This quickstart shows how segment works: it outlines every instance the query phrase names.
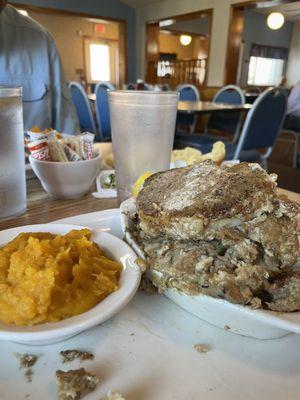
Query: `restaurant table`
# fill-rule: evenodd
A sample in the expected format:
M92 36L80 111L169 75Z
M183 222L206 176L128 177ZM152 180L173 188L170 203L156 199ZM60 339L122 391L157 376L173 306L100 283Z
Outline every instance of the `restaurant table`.
M232 104L224 103L218 103L206 101L199 101L195 102L189 101L179 101L177 109L179 113L196 114L203 114L221 112L227 112L240 111L247 112L252 108L251 104L236 105Z
M55 398L55 370L60 368L66 370L84 367L101 378L96 391L87 397L92 400L99 400L110 390L121 392L127 400L197 400L201 399L218 400L266 400L299 399L300 355L300 335L293 334L274 340L259 340L236 335L225 329L216 328L183 310L163 295L150 295L140 290L125 308L109 320L66 341L51 345L34 347L10 342L0 342L1 359L3 367L0 374L0 400L41 400L51 400ZM22 225L48 222L91 212L80 219L86 225L108 224L112 214L115 219L119 219L116 199L97 199L88 194L81 198L72 200L57 200L45 193L37 179L27 179L28 207L26 212L19 216L0 221L0 230ZM61 364L59 352L68 349L90 350L96 357L90 362ZM32 368L34 372L32 382L28 383L16 357L18 353L39 354L37 364ZM279 193L300 202L300 194L279 189ZM208 354L199 353L194 347L198 344L208 345ZM102 151L110 151L110 144L105 144ZM64 223L76 223L73 217Z
M225 103L219 103L204 101L193 102L191 101L179 101L177 109L179 114L188 115L194 115L203 116L206 118L211 115L217 115L221 116L225 114L236 113L240 113L240 118L239 129L242 128L248 112L252 106L251 104L245 104L237 105ZM241 134L239 130L236 134L237 135ZM194 133L195 137L199 134L198 133Z
M179 113L198 114L203 114L220 112L224 112L241 111L248 112L251 108L252 104L237 105L225 103L218 103L206 101L179 101L177 109ZM97 99L95 93L91 93L93 94L88 94L88 98L93 102Z

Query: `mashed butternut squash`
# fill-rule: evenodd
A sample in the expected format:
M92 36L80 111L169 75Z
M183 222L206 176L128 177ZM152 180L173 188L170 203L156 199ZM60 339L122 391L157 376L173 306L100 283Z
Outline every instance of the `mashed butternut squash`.
M58 321L84 312L91 308L117 289L120 275L122 268L118 263L107 258L95 243L90 240L91 232L87 229L73 230L64 236L47 233L22 233L10 242L0 249L0 320L6 323L12 323L18 325L32 325L47 322Z

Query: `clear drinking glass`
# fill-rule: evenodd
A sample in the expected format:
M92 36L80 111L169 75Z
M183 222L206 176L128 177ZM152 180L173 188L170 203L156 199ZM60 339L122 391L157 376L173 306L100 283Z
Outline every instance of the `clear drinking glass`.
M169 169L173 144L177 111L178 93L174 92L127 91L109 91L109 100L112 140L115 164L118 199L119 204L123 201L131 196L132 188L137 178L146 172L156 172Z
M0 218L4 218L18 214L26 210L26 187L25 164L24 138L22 104L22 88L18 87L4 87L0 86Z

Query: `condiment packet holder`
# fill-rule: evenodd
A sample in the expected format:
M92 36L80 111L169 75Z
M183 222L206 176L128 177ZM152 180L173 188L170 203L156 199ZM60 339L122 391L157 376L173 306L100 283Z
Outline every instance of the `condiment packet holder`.
M106 189L105 184L110 176L115 174L115 170L102 170L96 179L96 185L97 191L92 193L93 196L97 198L116 198L117 196L117 190L114 188L107 188Z

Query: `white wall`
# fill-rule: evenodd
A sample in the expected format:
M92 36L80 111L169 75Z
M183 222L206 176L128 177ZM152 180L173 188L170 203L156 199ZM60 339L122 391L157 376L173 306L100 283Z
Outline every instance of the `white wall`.
M222 86L224 82L224 72L226 56L227 42L230 14L230 4L245 2L248 0L163 0L137 9L137 57L138 61L137 70L137 75L144 78L145 66L145 30L146 22L148 22L163 18L166 18L182 14L204 10L213 8L213 13L212 30L209 61L208 78L207 84L210 86Z
M296 21L298 22L294 22L294 24L290 48L289 55L287 70L287 81L286 86L289 87L294 86L299 80L300 82L300 21Z

